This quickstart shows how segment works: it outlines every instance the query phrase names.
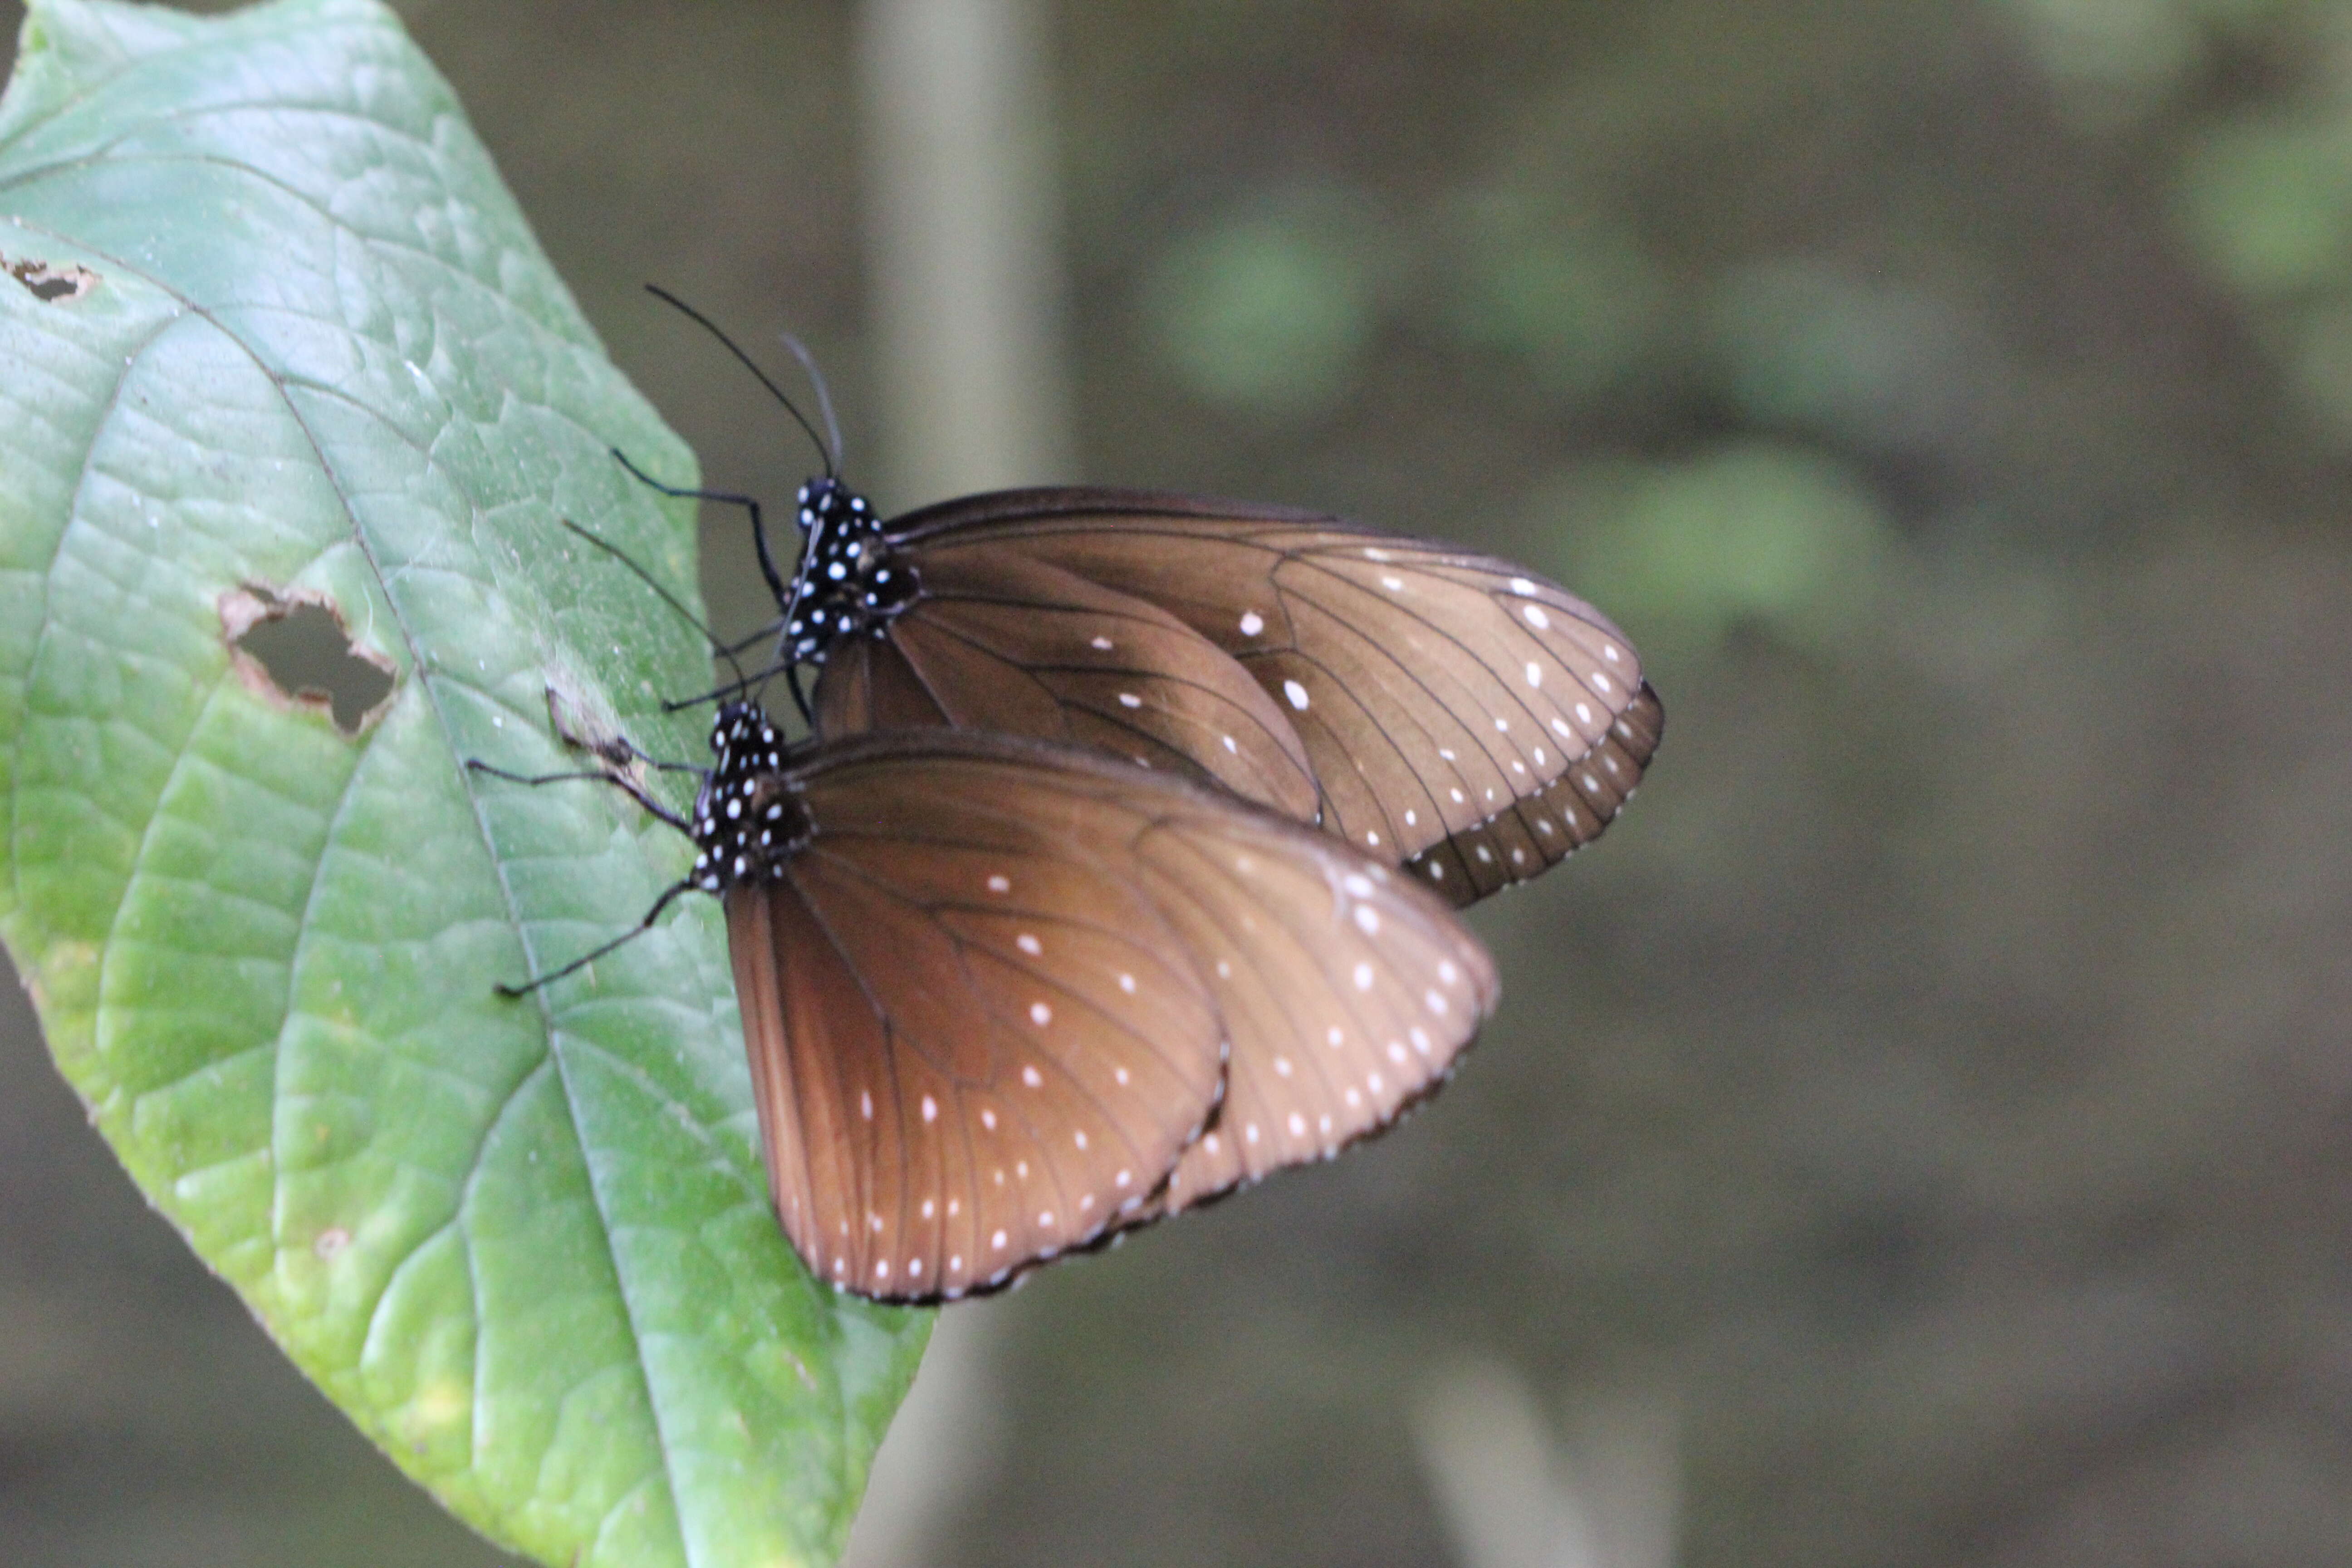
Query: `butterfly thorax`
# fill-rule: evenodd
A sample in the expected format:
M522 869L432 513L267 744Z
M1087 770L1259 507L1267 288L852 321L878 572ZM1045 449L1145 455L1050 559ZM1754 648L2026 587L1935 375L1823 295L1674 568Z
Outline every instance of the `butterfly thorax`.
M736 702L722 705L714 719L709 741L716 760L697 797L690 826L697 852L692 878L695 886L715 894L741 883L781 879L788 856L806 841L812 825L782 773L785 756L782 740L758 704Z
M830 477L812 479L800 489L797 517L803 534L803 585L782 634L786 656L793 662L822 663L835 641L863 633L879 637L890 620L912 603L919 586L914 568L891 549L881 521L866 500Z

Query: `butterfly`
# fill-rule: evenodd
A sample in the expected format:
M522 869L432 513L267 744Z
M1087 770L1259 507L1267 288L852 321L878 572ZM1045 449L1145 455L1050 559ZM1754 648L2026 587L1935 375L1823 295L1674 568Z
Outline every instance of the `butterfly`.
M1663 733L1663 709L1628 638L1596 608L1523 566L1451 545L1388 534L1327 515L1172 494L1097 489L1032 489L961 497L888 521L837 478L839 440L827 401L824 439L751 358L698 312L654 289L709 331L779 398L825 454L826 472L802 486L795 512L803 548L792 575L778 568L758 501L746 496L668 487L620 459L656 489L745 507L763 574L780 608L778 662L817 733L834 738L909 725L988 731L1094 745L1151 767L1188 773L1324 830L1423 879L1457 906L1536 875L1601 833L1636 788ZM800 690L802 666L818 670L813 700Z

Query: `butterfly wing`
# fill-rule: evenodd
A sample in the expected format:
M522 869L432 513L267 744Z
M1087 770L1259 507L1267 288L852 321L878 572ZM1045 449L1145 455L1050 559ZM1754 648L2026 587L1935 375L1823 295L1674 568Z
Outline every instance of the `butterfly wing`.
M774 877L728 894L730 938L777 1208L813 1270L861 1295L929 1301L1000 1287L1023 1269L1163 1213L1161 1192L1189 1150L1205 1144L1226 1083L1226 1062L1305 1061L1305 1042L1337 1024L1370 1028L1444 996L1431 1030L1445 1059L1465 1044L1493 1000L1492 967L1475 940L1425 891L1320 835L1202 787L1084 751L933 731L827 747L787 776L812 830ZM1393 1105L1385 1101L1317 1136L1316 1152L1377 1129ZM1318 1118L1348 1102L1335 1076L1328 1102L1299 1100ZM1265 1115L1288 1114L1292 1102L1270 1089Z
M1391 536L1317 514L1137 492L1051 489L973 497L913 514L894 526L894 543L927 574L960 560L1026 558L1160 609L1239 662L1298 736L1318 783L1322 826L1377 857L1412 868L1457 905L1537 873L1601 831L1632 792L1656 745L1664 716L1630 644L1606 617L1563 589L1510 563L1430 542ZM930 606L920 602L898 625L924 619Z
M1200 634L1142 598L1100 585L1024 553L956 549L918 563L921 595L878 637L856 637L829 651L814 691L818 733L842 737L886 728L945 726L1095 745L1151 765L1198 773L1243 796L1295 816L1312 816L1318 797L1303 742L1263 689Z
M1172 1214L1293 1164L1330 1158L1348 1144L1381 1131L1446 1078L1499 995L1492 957L1440 901L1402 875L1334 841L1264 818L1252 822L1164 822L1139 846L1155 901L1190 949L1209 958L1205 975L1232 1039L1224 1096L1213 1126L1188 1147L1154 1207Z

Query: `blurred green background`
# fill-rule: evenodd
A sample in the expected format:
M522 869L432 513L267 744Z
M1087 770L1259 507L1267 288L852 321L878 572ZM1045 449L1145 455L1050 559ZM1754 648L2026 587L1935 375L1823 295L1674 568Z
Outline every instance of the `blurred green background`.
M2303 1564L2352 1562L2352 5L2319 0L1068 0L1043 14L1076 455L1071 478L1311 504L1517 555L1595 598L1643 647L1670 721L1651 784L1601 846L1475 917L1503 961L1505 1007L1455 1086L1395 1136L975 1309L911 1540L868 1555L952 1567L1047 1563L1788 1565ZM658 279L762 347L795 330L827 367L856 476L878 443L853 6L790 1L410 3L397 7L446 75L616 358L699 451L711 482L785 499L810 457L770 405L638 284ZM0 1078L0 1558L13 1565L458 1565L499 1561L372 1456L142 1204L82 1121L8 986ZM712 512L706 583L728 626L762 619L736 520Z

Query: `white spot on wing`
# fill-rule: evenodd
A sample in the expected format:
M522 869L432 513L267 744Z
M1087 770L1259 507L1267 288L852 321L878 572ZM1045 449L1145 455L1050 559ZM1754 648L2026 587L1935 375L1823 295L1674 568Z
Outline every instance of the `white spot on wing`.
M1264 629L1265 623L1262 617L1255 611L1247 611L1241 616L1239 624L1241 632L1245 636L1255 637Z
M1286 697L1296 710L1306 710L1309 705L1309 696L1305 687L1294 679L1284 680L1284 690Z

